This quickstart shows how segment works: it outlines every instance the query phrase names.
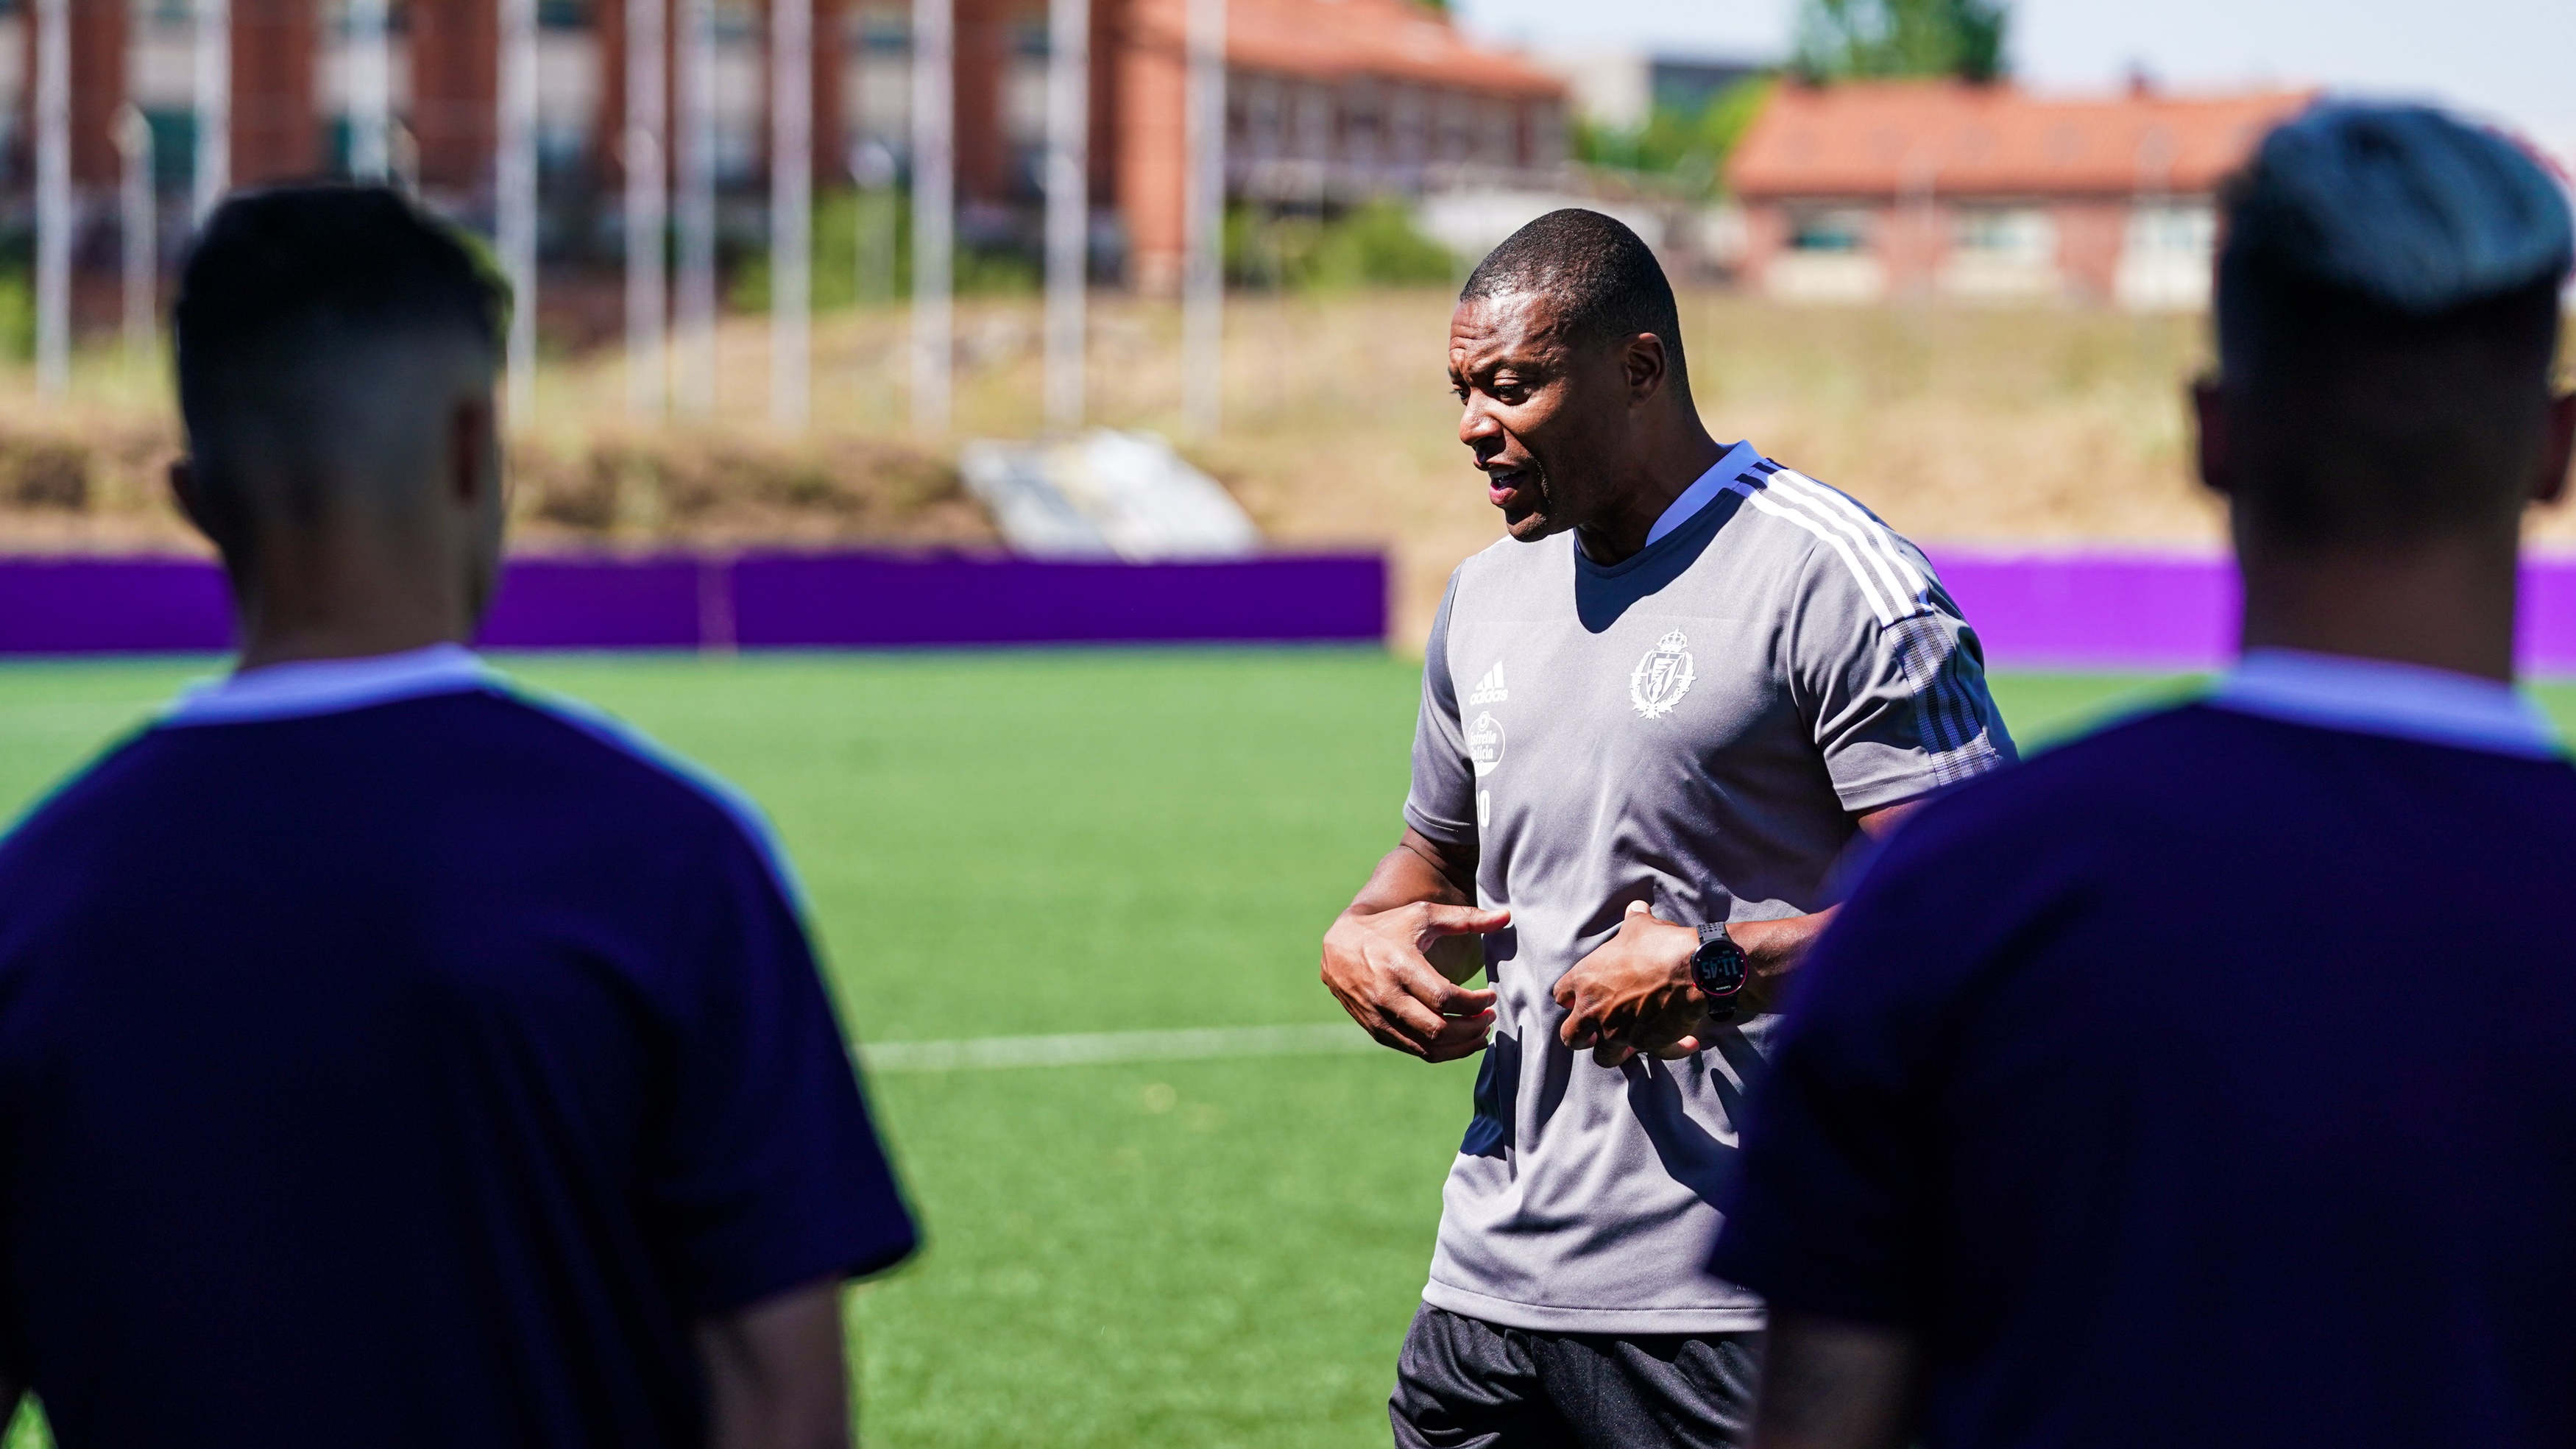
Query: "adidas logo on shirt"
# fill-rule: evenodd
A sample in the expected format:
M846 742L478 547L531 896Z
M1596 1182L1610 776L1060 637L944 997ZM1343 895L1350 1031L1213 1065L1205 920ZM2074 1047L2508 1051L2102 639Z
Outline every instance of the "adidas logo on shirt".
M1469 704L1480 705L1504 702L1508 699L1503 664L1498 662L1478 680L1469 698Z

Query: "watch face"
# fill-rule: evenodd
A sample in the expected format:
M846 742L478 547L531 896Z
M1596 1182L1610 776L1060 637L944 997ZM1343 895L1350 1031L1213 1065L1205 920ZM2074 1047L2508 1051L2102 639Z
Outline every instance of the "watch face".
M1701 944L1693 958L1693 973L1696 983L1704 994L1715 996L1731 995L1742 988L1746 975L1746 959L1742 949L1730 940L1720 937Z

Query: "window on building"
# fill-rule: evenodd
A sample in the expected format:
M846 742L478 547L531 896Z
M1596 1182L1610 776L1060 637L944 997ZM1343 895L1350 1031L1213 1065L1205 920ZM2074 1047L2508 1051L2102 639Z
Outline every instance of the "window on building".
M1550 167L1563 163L1569 154L1566 120L1563 107L1552 100L1534 104L1530 110L1530 136L1529 151L1521 160L1534 167Z
M1516 161L1517 139L1516 114L1510 102L1496 100L1484 102L1480 107L1481 121L1475 159L1490 166L1508 167Z
M1808 253L1858 253L1868 249L1869 217L1865 211L1855 208L1836 208L1798 212L1791 216L1789 245L1791 250Z
M184 190L192 184L195 164L196 119L192 110L154 107L143 111L151 136L154 180L156 191L169 192Z
M2044 265L2055 262L2056 236L2053 221L2043 209L2023 207L1968 207L1955 213L1952 242L1959 252L1992 261Z
M588 127L580 120L549 118L541 121L536 131L536 143L540 175L551 177L568 177L583 173L589 161L590 139Z
M860 48L873 55L900 56L909 53L910 23L909 11L901 6L873 5L862 9L854 19Z
M1042 148L1047 132L1047 104L1050 38L1047 18L1042 11L1015 16L1008 28L1010 54L1001 83L1001 121L1005 139L1020 150L1034 152ZM1022 167L1021 189L1033 195L1040 189L1037 178Z
M2175 256L2206 260L2215 247L2216 220L2213 208L2206 202L2141 203L2132 209L2126 230L2125 250L2132 254Z
M2209 200L2166 200L2143 200L2133 206L2124 229L2123 248L2114 283L2115 298L2125 307L2143 311L2190 310L2207 306L2210 296L2211 266L2217 231L2215 212Z
M144 0L143 11L150 24L194 27L196 0ZM345 43L355 32L354 7L345 0L327 0L320 10L321 27L325 35ZM401 0L392 0L386 7L386 30L391 35L406 35L409 29L407 7Z
M1382 100L1377 83L1372 78L1362 78L1349 83L1343 88L1341 124L1341 161L1372 168L1381 158L1383 124Z

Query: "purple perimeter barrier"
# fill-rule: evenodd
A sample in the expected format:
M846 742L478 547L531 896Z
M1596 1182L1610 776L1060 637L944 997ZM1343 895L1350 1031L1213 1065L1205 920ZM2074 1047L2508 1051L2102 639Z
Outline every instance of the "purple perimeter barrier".
M722 589L723 560L663 557L634 560L526 558L509 561L477 643L499 649L579 649L696 648L705 640L703 595Z
M2233 561L2222 557L2138 554L2007 555L1936 549L1931 555L1944 584L1978 633L1990 661L2010 668L2206 670L2223 665L2235 655L2241 600ZM2541 674L2576 674L2576 558L2529 558L2523 567L2517 650L2523 668Z
M1375 556L1281 556L1229 562L1117 565L956 556L758 554L739 558L529 558L512 561L481 643L500 648L852 647L1175 642L1375 642L1386 633L1386 565ZM2233 569L2223 558L2113 553L2022 555L1935 549L1942 579L1980 634L1992 664L2014 668L2205 669L2232 656L2238 606ZM186 560L0 559L0 654L221 651L230 641L229 607L219 573L209 564ZM2576 558L2538 558L2525 565L2521 651L2525 667L2548 674L2576 674Z
M2055 556L2005 556L1931 550L1942 583L1977 632L1990 662L2011 666L2144 669L2202 669L2233 657L2239 612L2238 582L2232 561L2214 557L2082 554Z
M1379 642L1386 632L1386 568L1377 555L1282 556L1204 563L1071 564L1004 558L847 554L742 557L524 558L510 561L479 643L499 649L810 647L1185 642ZM231 643L230 607L219 571L210 563L182 560L0 560L0 653L219 652Z
M221 573L208 563L162 559L11 559L0 562L0 653L23 654L127 652L215 652L229 648L232 636L231 604Z
M742 647L881 645L969 645L1089 642L1217 642L1382 641L1386 632L1386 566L1375 556L1288 556L1238 561L1132 565L954 557L758 555L741 558L732 571L733 640Z

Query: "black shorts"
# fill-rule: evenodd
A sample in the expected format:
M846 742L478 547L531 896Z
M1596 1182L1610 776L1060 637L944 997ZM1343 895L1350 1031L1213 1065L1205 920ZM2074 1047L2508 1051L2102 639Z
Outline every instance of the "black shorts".
M1416 1313L1402 1349L1390 1414L1397 1449L1733 1449L1749 1440L1762 1337L1759 1332L1627 1336L1543 1332L1509 1328L1425 1305Z

